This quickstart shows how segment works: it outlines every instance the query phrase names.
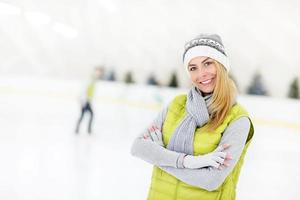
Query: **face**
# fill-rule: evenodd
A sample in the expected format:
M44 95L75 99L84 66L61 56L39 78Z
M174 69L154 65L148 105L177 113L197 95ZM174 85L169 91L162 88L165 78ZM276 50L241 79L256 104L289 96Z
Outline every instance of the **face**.
M94 78L98 79L101 78L101 77L103 73L102 69L98 68L95 69Z
M188 67L188 72L189 72L192 83L202 92L206 94L211 93L212 93L215 87L216 83L217 68L215 63L213 59L212 59L208 57L201 56L194 58L189 62Z

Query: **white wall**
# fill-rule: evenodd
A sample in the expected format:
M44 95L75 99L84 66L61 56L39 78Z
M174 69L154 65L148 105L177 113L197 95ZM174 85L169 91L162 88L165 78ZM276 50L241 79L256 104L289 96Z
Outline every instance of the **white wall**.
M104 65L109 69L113 68L117 70L118 77L123 77L123 73L128 70L134 70L137 82L143 82L148 73L154 71L162 82L166 83L169 78L170 71L181 68L181 58L182 48L185 42L201 32L217 32L222 36L227 50L232 62L232 73L236 78L242 91L249 85L253 74L256 70L260 70L266 85L272 96L282 97L286 95L290 83L295 76L300 77L300 58L298 54L300 47L299 29L300 25L299 2L294 0L287 3L283 1L266 1L262 2L258 0L244 2L233 0L222 2L215 0L208 1L202 0L183 1L179 0L159 0L149 1L131 0L127 1L115 0L79 0L75 1L65 0L40 1L36 0L16 0L11 3L0 3L0 71L1 75L16 74L70 78L83 78L87 76L95 65ZM180 70L182 82L185 86L184 75Z

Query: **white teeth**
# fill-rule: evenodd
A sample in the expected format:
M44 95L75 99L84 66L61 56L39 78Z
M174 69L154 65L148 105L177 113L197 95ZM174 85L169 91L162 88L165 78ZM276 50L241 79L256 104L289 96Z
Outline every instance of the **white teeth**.
M203 84L207 84L211 82L211 79L201 82Z

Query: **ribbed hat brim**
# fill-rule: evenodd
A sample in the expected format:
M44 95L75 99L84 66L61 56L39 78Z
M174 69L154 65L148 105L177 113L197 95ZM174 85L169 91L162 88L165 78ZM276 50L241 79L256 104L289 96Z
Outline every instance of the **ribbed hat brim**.
M196 46L189 49L184 56L183 61L185 69L188 70L188 65L190 61L194 58L201 56L204 56L209 57L217 61L223 65L229 73L230 67L229 61L228 57L216 49L208 46L202 45L200 46Z

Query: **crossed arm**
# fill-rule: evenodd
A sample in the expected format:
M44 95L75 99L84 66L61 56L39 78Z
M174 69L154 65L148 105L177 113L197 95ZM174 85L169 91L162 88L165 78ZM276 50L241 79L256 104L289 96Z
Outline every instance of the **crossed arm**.
M205 189L209 191L216 190L224 181L233 169L237 163L240 157L245 145L250 127L250 122L248 118L243 117L229 125L229 126L225 131L219 145L220 146L224 144L230 144L229 148L224 151L230 154L232 158L229 162L229 166L221 169L221 170L214 167L207 167L196 169L177 169L173 167L167 167L159 166L161 169L174 176L178 179L182 181L191 185Z
M171 151L156 143L151 140L147 139L144 138L144 133L148 131L149 130L146 130L138 136L135 140L132 146L131 150L131 154L134 156L138 157L147 162L154 165L159 166L167 166L177 168L183 168L183 158L186 154L175 152L176 151ZM164 108L158 115L152 123L151 125L161 128L167 112L167 108Z
M224 151L232 156L232 160L229 161L229 166L220 170L214 167L204 167L196 169L188 169L183 167L184 158L185 154L180 153L173 151L167 149L155 142L145 139L142 133L134 142L131 149L131 154L142 159L149 163L157 166L168 173L174 176L185 183L211 191L215 190L223 183L225 179L230 173L237 163L244 148L250 128L250 120L246 117L242 117L231 123L226 129L221 139L219 146L229 143L230 147ZM153 125L161 128L167 112L167 108L165 108L154 121Z

